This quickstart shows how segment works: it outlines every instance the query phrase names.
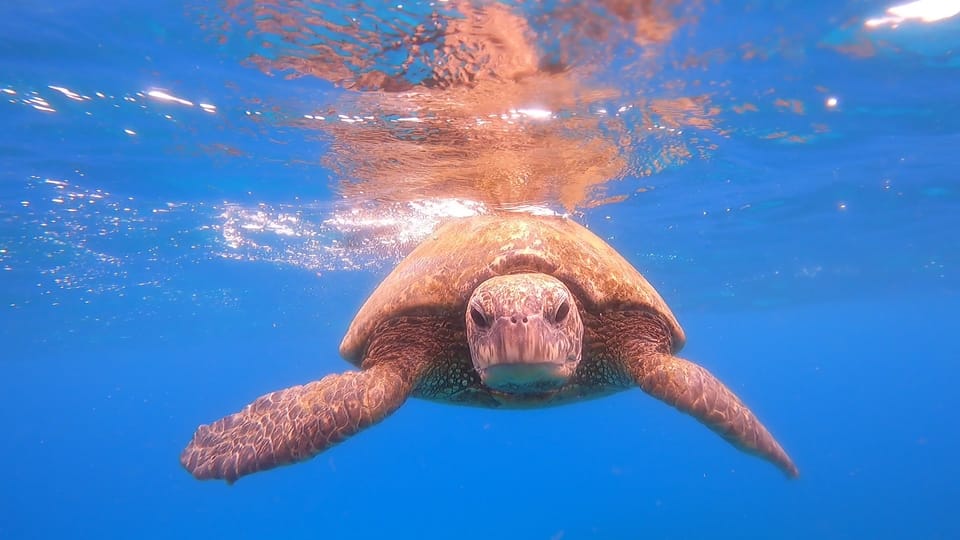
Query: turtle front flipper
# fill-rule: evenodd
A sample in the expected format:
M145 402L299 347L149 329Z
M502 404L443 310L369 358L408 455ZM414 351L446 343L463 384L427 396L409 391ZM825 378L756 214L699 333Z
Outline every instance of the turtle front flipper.
M329 375L318 381L277 391L260 397L239 412L198 428L180 458L182 465L198 479L225 479L229 484L244 475L308 459L352 435L384 419L403 404L415 385L415 375L395 364L383 364L363 371Z
M637 351L636 355L626 363L627 370L644 392L692 416L741 450L757 455L775 464L789 477L794 478L799 475L798 469L780 445L747 406L729 389L706 369L687 360L667 354L655 352Z

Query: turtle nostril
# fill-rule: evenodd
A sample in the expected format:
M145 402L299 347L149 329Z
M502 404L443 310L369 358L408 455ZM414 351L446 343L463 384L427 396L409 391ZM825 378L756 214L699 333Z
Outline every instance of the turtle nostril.
M517 318L516 316L512 316L511 318L511 322L515 324L517 323Z
M486 328L490 325L484 316L477 308L473 307L470 311L470 314L474 322L478 327Z
M522 319L523 324L528 322L528 319L525 315Z

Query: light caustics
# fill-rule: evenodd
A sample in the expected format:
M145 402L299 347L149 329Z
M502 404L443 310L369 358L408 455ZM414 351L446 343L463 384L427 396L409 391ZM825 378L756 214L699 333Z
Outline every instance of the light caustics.
M887 9L885 14L881 16L867 19L864 24L867 28L876 28L887 27L896 28L903 23L910 22L932 23L948 19L960 14L960 0L917 0L917 1L896 5Z
M218 256L231 260L265 262L292 266L315 272L340 271L394 265L441 225L453 219L488 214L492 210L482 202L465 199L441 198L424 198L416 200L389 203L343 206L331 210L329 206L255 205L224 203L215 229L220 235ZM560 215L546 206L530 204L502 208L498 211L518 212L540 215Z
M180 104L185 106L192 107L195 105L192 101L173 95L165 91L157 89L147 91L146 95L154 99L166 102L171 102ZM197 104L203 111L210 113L215 113L217 109L214 104L200 102L202 103Z
M337 208L331 214L329 207L321 207L224 204L217 229L222 241L221 257L238 260L269 262L293 266L316 272L358 269L383 264L393 264L447 220L487 213L488 209L481 203L468 200L434 198L375 206L354 205Z
M20 89L9 86L0 86L0 97L5 97L6 102L13 105L23 105L46 114L58 113L62 110L75 111L79 108L86 117L99 117L115 108L137 107L148 111L147 100L163 103L170 103L192 108L196 107L209 114L215 114L219 111L215 104L204 102L196 103L190 100L174 95L167 91L154 88L143 91L114 95L108 92L98 91L87 93L59 84L48 84L45 89ZM137 136L138 130L128 126L120 128L122 132L130 136ZM175 121L174 115L167 113L160 116L169 121Z

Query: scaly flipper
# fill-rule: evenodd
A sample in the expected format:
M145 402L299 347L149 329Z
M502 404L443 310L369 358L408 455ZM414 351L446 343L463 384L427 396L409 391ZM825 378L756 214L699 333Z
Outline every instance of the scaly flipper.
M799 475L799 471L787 454L747 406L730 390L707 370L687 360L667 354L640 349L625 364L626 369L643 391L692 416L741 450L760 456L778 466L787 476L794 478Z
M181 464L198 479L223 479L230 483L247 474L308 459L352 435L382 420L402 405L415 386L417 374L399 362L382 364L363 371L329 375L318 381L281 390L262 396L239 412L198 428L193 438L181 454Z

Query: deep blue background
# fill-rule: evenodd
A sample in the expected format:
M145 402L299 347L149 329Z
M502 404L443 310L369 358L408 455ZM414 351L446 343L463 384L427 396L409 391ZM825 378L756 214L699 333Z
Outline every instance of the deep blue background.
M894 44L865 59L839 53L828 45L861 40L856 21L882 12L886 3L781 3L705 9L693 46L708 49L787 36L790 44L763 63L729 61L691 77L730 81L721 106L757 100L769 88L804 101L809 115L800 120L769 112L726 118L730 132L711 156L632 183L657 187L620 204L593 209L579 217L643 270L672 306L689 336L684 355L713 370L749 403L793 456L803 476L790 482L770 465L739 453L701 426L635 391L588 403L547 410L503 412L411 401L390 420L305 464L247 477L234 486L197 482L181 469L176 457L198 424L216 419L268 391L344 370L336 348L356 308L389 268L390 260L361 271L314 269L263 257L233 258L216 228L225 203L290 205L320 220L331 211L331 178L315 164L325 148L294 129L246 120L250 96L296 107L331 89L316 81L269 78L241 64L238 52L219 46L196 24L197 5L74 2L0 8L0 87L15 91L0 103L0 495L0 538L641 538L960 538L957 425L960 192L960 88L956 22L910 26L865 38ZM136 96L154 86L219 107L216 116ZM808 120L828 122L830 132L803 145L765 139L768 132L808 129ZM47 88L50 84L108 97L77 103ZM840 97L841 109L825 113L817 84ZM243 157L207 152L209 144L228 144L246 152ZM58 112L45 114L22 100L42 95ZM84 195L63 203L52 202L66 191Z

